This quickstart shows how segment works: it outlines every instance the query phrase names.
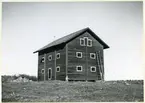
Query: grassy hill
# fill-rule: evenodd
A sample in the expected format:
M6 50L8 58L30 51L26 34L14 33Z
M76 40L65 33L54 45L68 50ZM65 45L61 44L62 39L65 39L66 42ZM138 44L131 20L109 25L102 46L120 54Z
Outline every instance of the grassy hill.
M92 82L74 82L56 81L36 82L6 82L2 83L2 101L9 102L11 101L16 102L16 101L23 102L27 101L40 102L38 101L42 102L46 101L49 102L63 102L67 101L72 102L100 102L98 101L104 102L108 102L116 101L114 102L121 101L119 102L128 101L143 101L143 81L141 80L137 81L108 81L102 82L104 81Z

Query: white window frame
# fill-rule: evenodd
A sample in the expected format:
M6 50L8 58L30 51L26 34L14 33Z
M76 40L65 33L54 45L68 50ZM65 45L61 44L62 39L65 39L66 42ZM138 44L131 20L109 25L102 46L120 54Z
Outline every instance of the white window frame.
M43 63L45 62L45 58L43 56L41 59L42 64ZM42 61L42 59L43 59L43 60Z
M45 72L45 70L43 69L41 69L41 73L44 74ZM42 71L43 71L43 72L42 73Z
M56 69L56 73L57 72L60 72L60 66L57 66ZM58 67L59 69L59 71L57 69Z
M90 69L91 72L96 72L96 66L91 66ZM95 68L95 71L92 71L92 68Z
M60 59L60 53L57 53L56 55L56 59Z
M96 59L96 54L94 53L90 53L90 58L92 59ZM94 58L91 56L94 55Z
M85 46L85 39L84 38L80 38L80 44L81 46ZM83 40L83 45L82 43Z
M92 47L92 40L87 38L87 45L88 47ZM90 40L91 44L89 46L89 42Z
M82 53L83 52L77 52L76 53L76 57L78 58L82 58ZM79 53L81 54L81 56L78 56Z
M85 37L82 39L84 39L84 43L86 38L88 42L88 37ZM84 45L87 46L87 44Z
M52 59L52 55L49 55L48 58L49 61L53 60ZM51 56L51 60L50 58Z
M83 67L81 66L76 66L76 71L78 72L82 72L83 71ZM81 67L81 70L78 70L78 67Z

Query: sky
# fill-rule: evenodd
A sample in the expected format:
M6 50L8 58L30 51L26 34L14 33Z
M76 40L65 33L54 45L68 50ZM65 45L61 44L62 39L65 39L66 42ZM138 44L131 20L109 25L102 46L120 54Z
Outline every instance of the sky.
M94 32L106 43L111 47L104 50L105 76L105 80L114 80L139 79L143 79L143 43L143 3L138 1L130 2L115 2L110 2L56 2L47 2L43 3L39 2L38 3L34 2L22 2L18 3L14 2L3 2L2 5L2 41L1 45L2 49L2 57L1 74L4 75L25 74L37 76L38 60L38 54L33 54L33 52L37 50L51 42L59 38L81 29L88 27Z

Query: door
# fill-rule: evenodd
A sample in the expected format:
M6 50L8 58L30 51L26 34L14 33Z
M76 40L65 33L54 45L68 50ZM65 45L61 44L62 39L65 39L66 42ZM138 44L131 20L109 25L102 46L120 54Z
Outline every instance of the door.
M51 80L52 78L52 69L50 68L48 68L48 80Z

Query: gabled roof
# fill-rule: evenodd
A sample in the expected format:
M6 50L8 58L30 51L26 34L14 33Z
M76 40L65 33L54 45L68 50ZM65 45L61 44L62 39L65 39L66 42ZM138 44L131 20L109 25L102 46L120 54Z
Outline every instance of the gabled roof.
M73 39L79 36L85 32L88 31L86 32L90 32L90 33L99 43L103 45L104 49L106 49L110 47L103 41L89 28L85 28L80 30L65 36L52 42L45 46L34 52L35 53L49 48L55 46L59 45L63 43L67 43Z

